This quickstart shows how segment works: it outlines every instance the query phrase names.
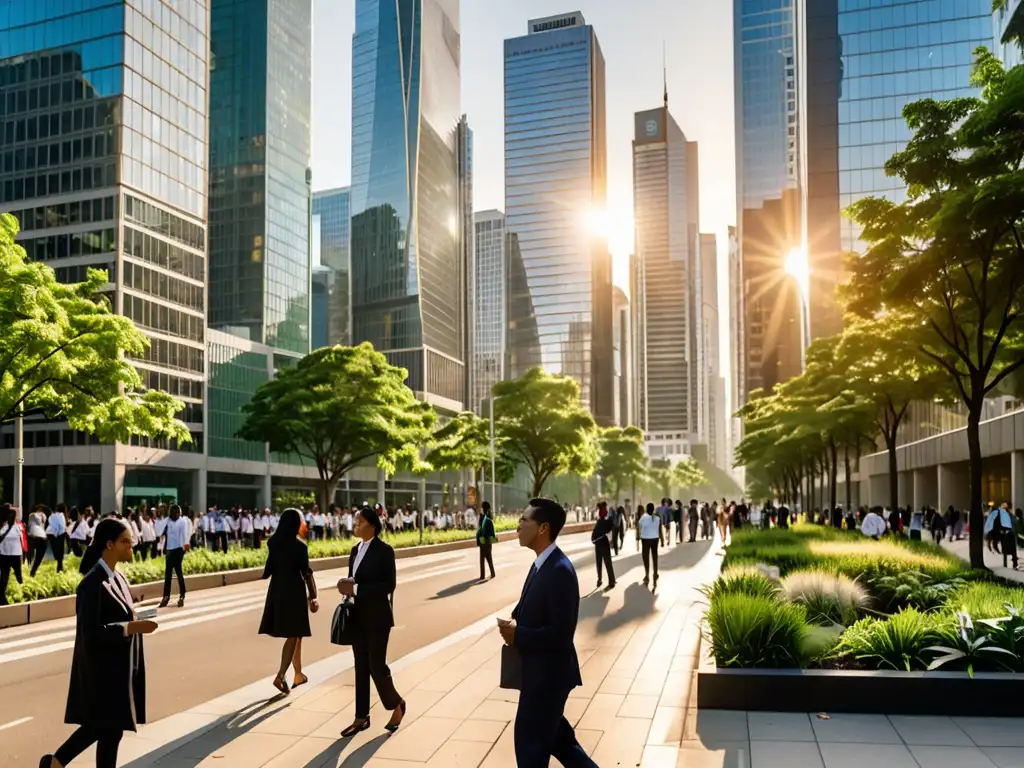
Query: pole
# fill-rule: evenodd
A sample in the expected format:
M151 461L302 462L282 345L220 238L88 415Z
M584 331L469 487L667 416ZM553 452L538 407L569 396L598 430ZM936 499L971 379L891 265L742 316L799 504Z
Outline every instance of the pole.
M15 444L17 456L14 478L14 506L18 509L19 519L23 518L22 511L24 491L23 483L24 454L23 423L23 403L19 405L17 416L15 420Z
M491 502L493 514L497 514L499 510L496 497L496 468L495 445L495 417L494 412L495 402L495 398L492 394L491 400L490 415L490 451L491 473Z

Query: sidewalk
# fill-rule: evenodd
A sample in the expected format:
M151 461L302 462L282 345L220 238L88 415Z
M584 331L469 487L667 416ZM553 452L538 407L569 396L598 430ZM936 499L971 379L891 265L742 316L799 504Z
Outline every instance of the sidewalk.
M382 732L388 717L374 698L371 729L346 742L338 739L339 732L352 721L354 692L349 649L308 668L311 684L288 696L269 698L270 681L263 681L127 735L122 743L120 765L132 767L189 768L334 768L341 766L412 768L418 764L429 766L502 768L515 766L512 724L518 693L497 688L501 641L491 616L392 664L396 685L408 701L408 713L399 732L390 737ZM716 759L695 741L680 749L695 666L703 604L696 588L716 577L721 563L720 548L703 544L683 545L661 552L662 577L655 595L641 585L642 565L627 543L627 553L615 561L620 585L611 593L597 592L583 597L576 640L585 685L572 693L565 711L583 745L601 768L642 765L647 768L682 765L706 765L695 761L698 754ZM592 569L581 572L581 590L589 589ZM89 764L91 752L74 763Z
M1006 580L1024 583L1024 571L1013 571L1011 559L1007 558L1007 567L1003 567L1003 555L990 552L985 545L984 556L985 564L993 573ZM943 540L941 546L957 555L967 562L970 560L968 539L966 537L959 541ZM1024 553L1018 551L1018 555L1024 557Z

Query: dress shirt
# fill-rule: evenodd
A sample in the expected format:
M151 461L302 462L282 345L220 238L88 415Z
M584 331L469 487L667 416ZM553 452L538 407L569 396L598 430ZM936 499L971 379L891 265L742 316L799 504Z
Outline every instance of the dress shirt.
M36 512L30 513L27 536L37 538L45 538L45 517L42 513Z
M535 572L538 572L553 551L557 547L557 542L553 542L547 547L537 556L533 565Z
M66 521L62 512L55 511L49 515L46 532L48 535L61 536L66 533Z
M870 537L881 536L885 534L887 529L885 521L881 517L874 513L869 513L865 518L862 524L861 529L863 534Z
M254 530L258 531L262 531L266 527L267 523L267 518L260 514L255 514L252 518L252 526Z
M166 530L167 523L169 518L165 517L157 518L154 524L154 532L157 538L159 538L163 536Z
M177 549L183 549L185 545L189 543L191 535L191 526L189 520L184 517L180 517L176 520L172 520L168 518L165 530L166 541L165 550L169 551Z
M350 533L353 529L353 515L350 513L346 513L343 517L343 524L345 529Z
M88 539L90 532L90 527L88 521L80 517L79 517L72 526L69 534L69 538L76 541L85 541Z
M143 519L140 524L141 539L143 542L150 543L156 540L156 535L154 525L152 521Z
M352 578L354 578L363 559L373 539L368 540L370 541L362 541L357 545L355 559L352 571ZM353 597L358 593L358 585L353 584Z
M650 515L645 513L640 519L639 523L641 539L658 539L660 535L661 519L656 514Z
M313 514L312 523L314 527L323 527L324 523L324 517L318 513L314 515Z
M23 554L20 530L17 525L11 526L5 525L0 527L0 555L21 558Z
M253 531L253 521L251 517L246 516L241 518L240 525L240 529L242 534L251 534Z

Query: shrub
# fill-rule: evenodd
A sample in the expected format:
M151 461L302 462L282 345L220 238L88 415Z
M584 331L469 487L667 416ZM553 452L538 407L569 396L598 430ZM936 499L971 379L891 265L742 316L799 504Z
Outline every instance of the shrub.
M835 624L847 626L856 621L869 602L869 595L862 586L849 577L816 570L792 572L781 581L782 591L788 600L804 605L807 611L808 620L813 624L824 626Z
M906 571L898 574L876 577L871 584L873 590L885 607L889 610L911 606L924 610L929 610L943 605L950 595L963 587L966 583L961 577L939 582L926 574L916 571Z
M802 606L744 594L726 594L714 599L708 613L708 622L711 633L711 642L716 663L720 667L759 668L800 667L804 657L804 643L807 635L806 612Z
M771 579L761 570L755 566L741 565L726 569L710 586L702 588L701 592L712 602L720 596L731 594L744 594L756 597L776 598L781 590L779 584Z
M984 625L976 629L971 617L959 612L956 616L956 625L944 629L941 633L941 641L946 645L929 647L924 650L937 655L928 666L929 670L951 667L965 669L972 678L976 668L991 671L1014 671L1019 660L1015 652L999 646L993 637L983 633Z
M850 656L878 667L902 671L921 670L926 668L925 649L941 640L946 620L941 615L923 613L913 608L908 608L888 618L865 618L855 623L844 632L834 652L837 657Z

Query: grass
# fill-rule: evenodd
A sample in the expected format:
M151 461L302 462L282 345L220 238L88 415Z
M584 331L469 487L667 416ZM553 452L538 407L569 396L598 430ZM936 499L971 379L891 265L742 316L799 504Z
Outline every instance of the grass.
M810 623L821 626L839 625L848 626L857 620L867 607L870 597L864 587L854 580L844 575L815 570L792 572L781 581L782 592L788 600L805 606Z
M755 566L741 565L728 568L709 586L702 589L703 594L711 601L728 594L743 594L755 597L776 598L780 590L779 585Z
M7 588L7 598L10 603L19 603L74 594L81 578L78 572L80 559L70 554L64 561L64 570L57 574L55 561L44 561L34 578L28 575L28 567L23 564L24 584L19 585L12 575ZM265 546L259 549L230 548L227 554L200 548L191 550L184 559L183 570L186 575L204 574L261 567L266 563L267 551ZM164 560L162 556L145 561L137 560L123 567L123 572L130 584L139 584L162 580L164 576ZM334 539L309 543L310 560L349 555L355 539ZM423 545L429 545L474 539L474 530L426 530L423 534ZM421 543L418 531L405 531L386 535L385 540L396 549L417 546ZM515 530L518 520L512 517L499 517L495 522L496 532Z
M768 597L735 593L721 595L712 601L708 616L713 651L718 667L761 668L784 668L801 666L805 653L804 646L809 633L804 606L778 601Z
M909 608L887 618L868 617L860 620L845 631L834 651L836 657L850 656L875 668L903 671L925 670L929 664L925 648L937 645L944 637L948 618L935 614L921 612L914 608Z
M992 582L974 582L966 584L948 598L945 604L946 610L965 613L973 619L990 619L1002 617L1007 615L1006 605L1010 605L1018 611L1024 612L1024 589L1012 587Z

